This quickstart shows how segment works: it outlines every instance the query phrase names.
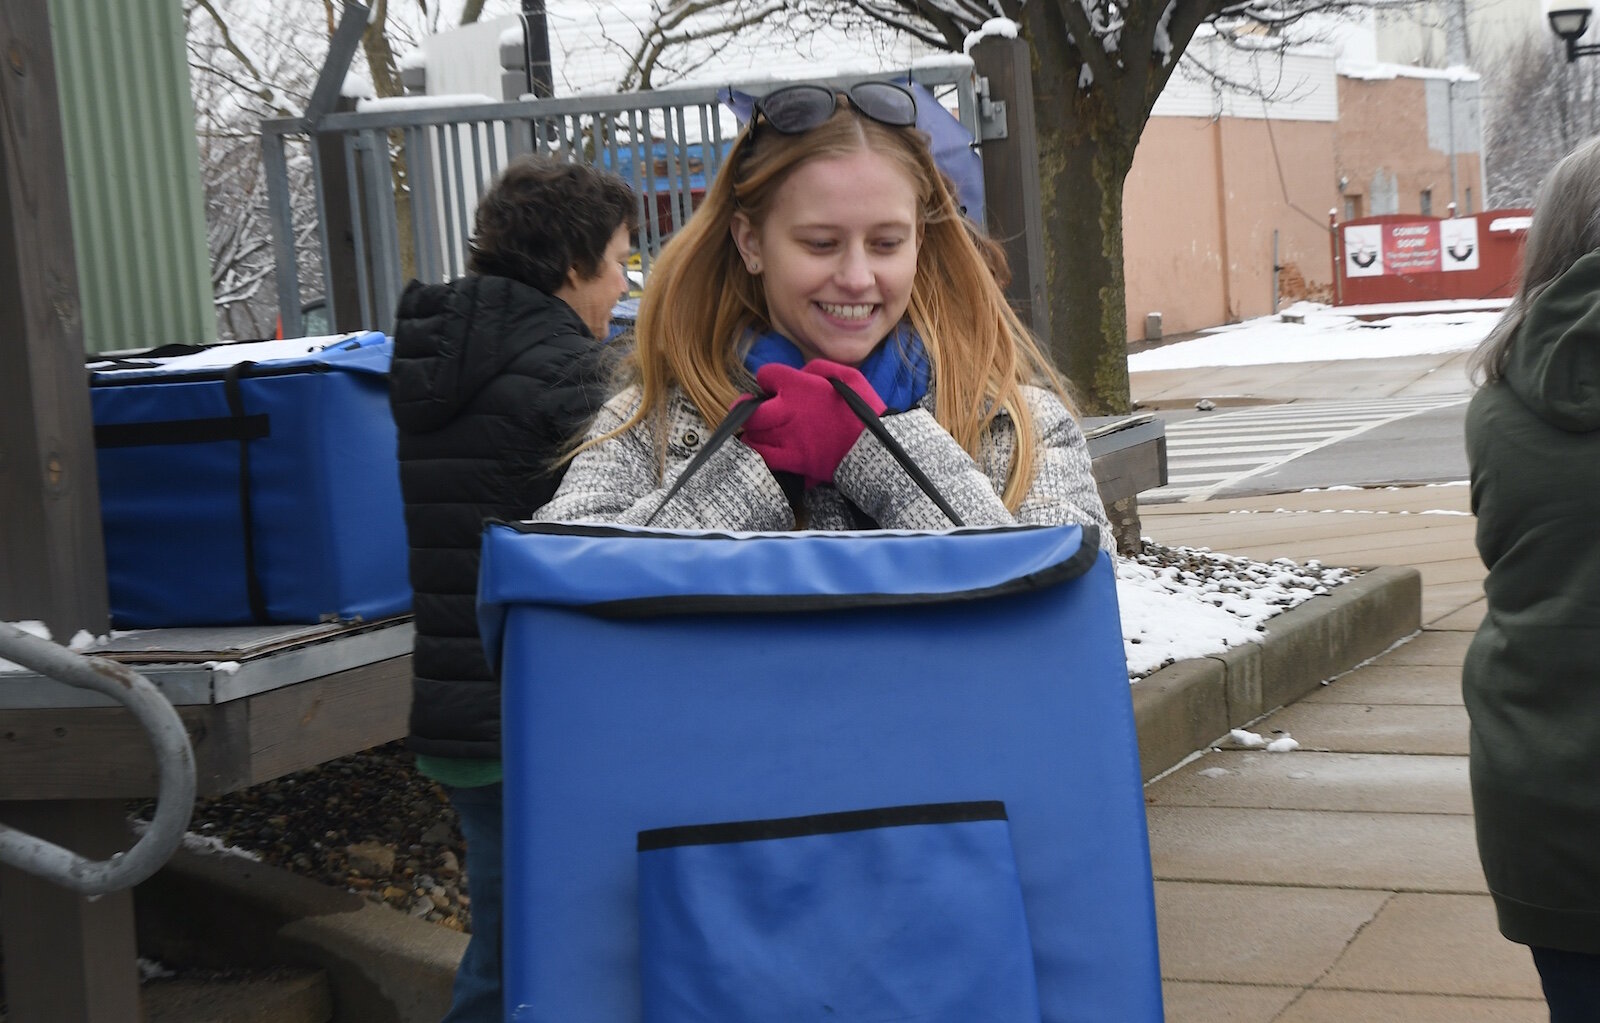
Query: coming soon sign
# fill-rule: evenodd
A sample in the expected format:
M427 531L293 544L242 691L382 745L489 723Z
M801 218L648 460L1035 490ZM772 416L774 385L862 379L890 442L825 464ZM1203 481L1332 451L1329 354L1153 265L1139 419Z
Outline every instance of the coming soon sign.
M1388 275L1477 270L1479 266L1478 222L1476 218L1347 225L1343 228L1344 272L1347 278Z

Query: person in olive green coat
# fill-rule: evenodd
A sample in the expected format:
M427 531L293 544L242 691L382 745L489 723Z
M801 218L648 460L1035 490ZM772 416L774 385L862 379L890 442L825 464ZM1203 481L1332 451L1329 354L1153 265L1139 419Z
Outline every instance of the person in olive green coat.
M1555 168L1542 188L1525 247L1523 281L1511 305L1474 357L1473 369L1484 382L1468 409L1466 431L1478 549L1486 566L1487 612L1465 659L1462 688L1471 723L1470 772L1480 857L1504 936L1531 947L1554 1023L1600 1020L1600 144L1600 138L1574 151Z

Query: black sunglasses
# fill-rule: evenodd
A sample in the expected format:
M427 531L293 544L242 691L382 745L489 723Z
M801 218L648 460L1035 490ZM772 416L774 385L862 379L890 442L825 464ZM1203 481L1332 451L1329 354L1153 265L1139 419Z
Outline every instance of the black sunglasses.
M910 127L916 124L916 99L909 90L895 83L879 81L868 81L855 84L845 91L838 91L820 85L804 84L780 88L756 100L753 108L779 133L790 135L802 134L823 124L833 116L841 97L848 97L852 108L865 117L892 127Z

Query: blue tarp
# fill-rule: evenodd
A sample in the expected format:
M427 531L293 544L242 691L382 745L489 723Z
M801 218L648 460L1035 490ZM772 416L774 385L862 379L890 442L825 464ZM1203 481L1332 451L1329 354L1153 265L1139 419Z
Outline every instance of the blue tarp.
M916 99L918 112L917 127L929 135L935 162L956 186L957 197L963 213L976 224L984 224L985 197L981 159L974 148L975 140L959 120L950 114L928 88L919 83L909 80L897 82L910 89ZM722 91L719 98L739 119L741 124L748 123L753 107L754 97L730 88Z
M601 166L616 173L632 186L656 193L666 193L683 188L683 173L687 162L688 188L691 192L703 192L709 183L705 173L706 157L713 147L711 143L671 143L659 141L651 145L651 167L635 168L640 154L637 147L621 148L614 155L609 149L601 152ZM718 162L724 157L731 146L731 140L722 144Z

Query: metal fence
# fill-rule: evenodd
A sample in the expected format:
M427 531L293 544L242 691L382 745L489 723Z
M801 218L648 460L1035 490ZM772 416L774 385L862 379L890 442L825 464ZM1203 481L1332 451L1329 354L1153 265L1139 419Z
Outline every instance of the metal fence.
M312 162L316 192L316 229L322 253L321 293L334 329L368 327L391 332L395 306L407 277L440 282L463 274L473 215L480 193L513 157L535 152L608 168L630 182L638 198L640 275L645 275L665 239L688 219L707 183L716 175L739 126L719 101L720 88L700 87L620 94L447 106L409 100L392 106L262 122L262 141L274 235L279 305L285 337L302 335L301 265L295 248L287 172L290 144L303 143ZM975 139L981 138L980 104L971 64L954 62L915 69L910 75L953 110ZM757 96L788 83L767 81L732 85L735 90ZM830 80L837 86L903 74L850 76Z

